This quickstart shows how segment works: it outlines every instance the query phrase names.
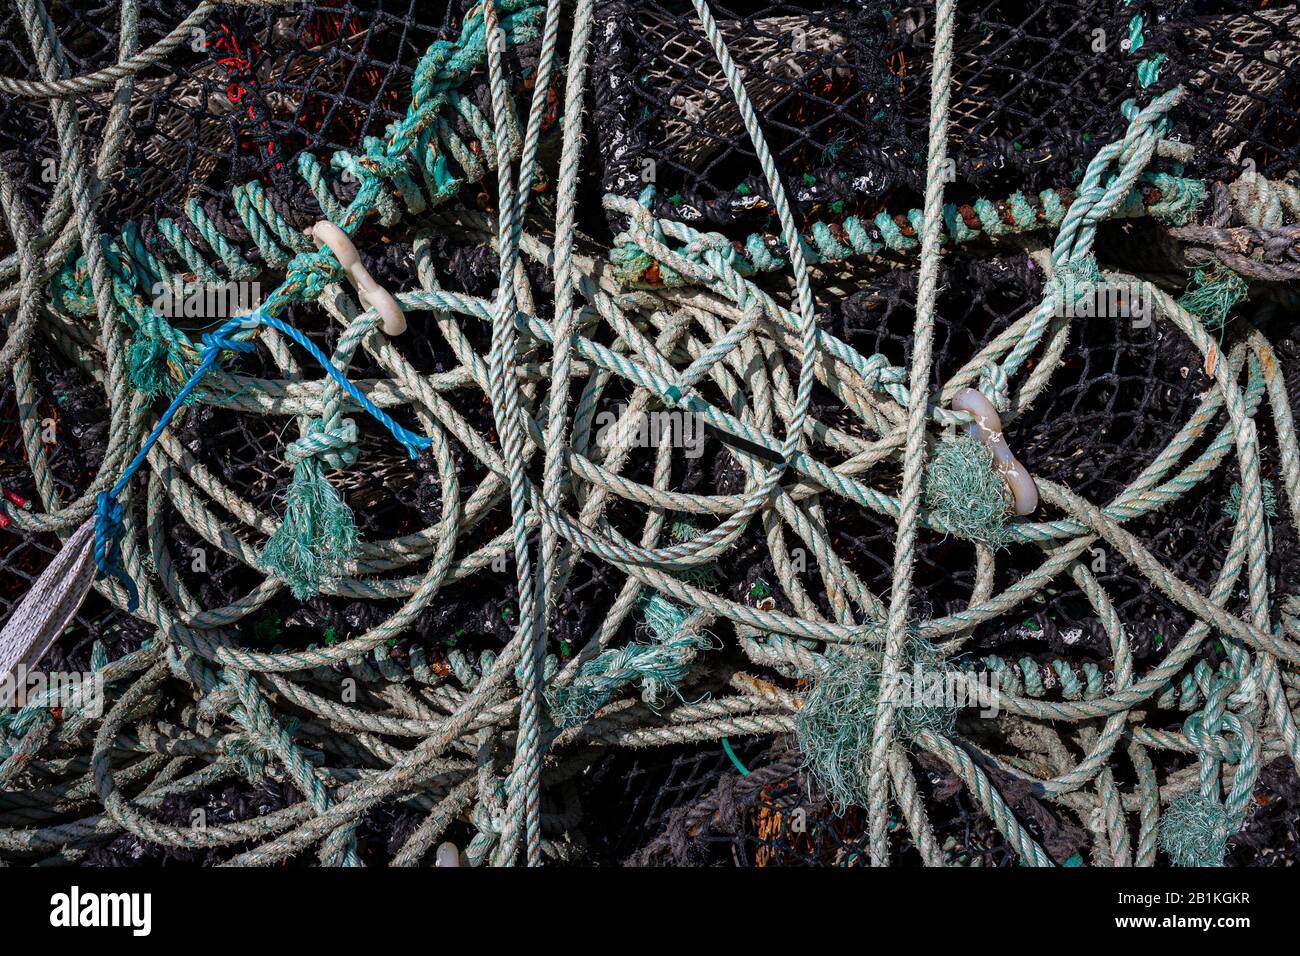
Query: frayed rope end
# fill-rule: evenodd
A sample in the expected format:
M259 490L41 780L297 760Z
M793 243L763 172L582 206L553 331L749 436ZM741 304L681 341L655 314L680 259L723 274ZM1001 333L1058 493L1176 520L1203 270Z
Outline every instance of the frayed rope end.
M1008 536L1007 519L1011 501L1006 481L994 470L992 454L984 443L968 435L959 435L941 442L931 463L927 466L924 479L924 500L927 509L935 521L959 536L996 548L1004 546Z
M319 593L321 586L338 580L347 564L355 558L358 535L352 512L325 476L318 462L306 457L295 468L294 477L286 495L286 510L280 526L267 542L261 556L262 566L288 583L295 598L304 600Z
M1212 265L1197 269L1192 274L1187 291L1177 300L1180 306L1199 318L1206 330L1215 331L1225 328L1231 310L1247 297L1247 282L1234 271L1216 262Z
M877 709L883 695L889 693L897 706L895 727L900 738L909 740L924 731L945 734L953 729L957 709L946 704L943 692L949 667L940 653L926 640L914 636L908 640L897 683L891 688L884 687L883 654L878 650L837 651L825 657L826 666L796 717L795 732L805 759L804 763L839 806L866 805L869 767Z

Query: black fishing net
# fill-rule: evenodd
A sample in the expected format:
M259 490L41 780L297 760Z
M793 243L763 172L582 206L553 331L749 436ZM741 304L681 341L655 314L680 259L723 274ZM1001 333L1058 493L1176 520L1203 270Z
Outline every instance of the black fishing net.
M602 835L590 845L591 862L630 866L866 866L869 859L866 819L860 808L836 806L801 767L798 748L793 738L755 738L732 747L743 771L719 748L671 749L652 753L612 754L594 769L588 800L591 830ZM941 854L947 866L992 867L1016 865L1016 854L947 766L922 757L917 787L925 799ZM1285 760L1265 768L1256 795L1257 809L1229 844L1228 866L1285 866L1290 859L1300 792ZM1015 781L988 768L1016 814L1060 865L1077 866L1089 852L1093 837L1079 816L1061 814ZM898 866L920 865L915 847L892 827L891 850Z
M1034 460L1035 473L1064 484L1093 501L1110 502L1171 441L1196 408L1210 382L1187 340L1135 318L1130 321L1085 321L1079 325L1067 358L1053 376L1051 387L1006 425L1027 460ZM1010 324L1035 308L1042 295L1041 273L1029 258L983 260L958 256L945 266L937 313L944 318L935 346L932 388L937 389ZM837 319L846 339L864 354L883 353L897 365L907 365L915 313L915 271L891 270L873 287L858 290L837 306ZM1227 502L1228 488L1221 487L1162 512L1151 528L1174 538L1157 541L1160 552L1183 575L1204 587L1217 564L1204 549L1190 547L1190 533L1223 546L1232 523L1215 503ZM967 543L936 535L923 542L915 578L935 612L952 612L970 595L974 564L973 548ZM874 513L848 518L852 507L837 500L828 504L830 526L840 528L852 554L865 563L859 572L875 592L889 590L895 523ZM1177 627L1187 622L1139 576L1107 561L1101 576L1135 635ZM1078 592L1066 591L1035 612L1065 628L1096 617L1086 605L1077 607ZM1042 551L1018 548L998 569L1012 581L1042 562ZM884 465L872 477L880 486L894 488L899 478L894 468ZM1099 648L1105 652L1105 638L1095 624L1086 624Z
M176 223L189 243L208 249L188 210L196 201L219 233L256 264L261 257L231 195L232 187L257 181L274 209L298 230L324 216L298 168L299 155L309 152L325 161L340 150L359 152L406 111L415 65L432 42L458 34L465 4L410 0L325 3L219 7L192 28L161 68L136 81L117 167L98 200L99 224L113 238L134 228L148 250L176 262L158 229L160 219ZM265 513L275 514L292 471L284 465L286 419L198 404L176 431L176 440L192 462ZM41 343L35 385L51 472L65 501L84 489L103 459L109 420L101 392L54 344ZM411 466L404 455L363 425L359 448L369 465L342 483L367 539L392 538L436 519L440 504L428 461ZM300 603L286 593L265 604L240 624L250 639L266 649L330 644L364 631L392 613L394 602L324 597ZM486 571L476 579L473 599L450 592L413 632L443 654L459 645L474 654L507 638L514 588L509 575ZM59 139L46 101L9 96L0 114L0 158L31 209L50 201L57 178ZM253 589L263 575L202 537L164 495L157 519L167 528L166 545L179 578L202 607L225 607ZM101 641L110 661L139 648L157 631L92 593L68 633L45 658L51 670L88 671L93 642ZM87 75L116 62L121 8L117 3L56 2L49 7L71 75ZM201 808L214 824L262 815L294 802L292 786L268 781L233 779L168 799L158 815L170 824L185 824ZM55 535L6 535L0 562L4 617L60 547ZM153 862L215 862L222 854L161 847L127 836L73 859L95 865L141 865ZM12 382L5 382L0 486L33 501L38 497L22 442ZM443 287L473 294L490 287L496 272L485 244L463 244L438 257ZM7 4L0 14L0 75L35 79L39 73L17 10ZM411 237L393 233L380 245L360 243L366 262L381 280L411 275ZM173 31L190 9L165 1L140 3L137 48L148 47ZM113 97L104 89L76 96L83 147L103 142ZM361 835L362 855L380 862L388 842L398 837L400 808L381 810ZM337 342L338 330L298 307L290 315L328 352ZM455 363L446 349L425 338L410 356L423 370L441 371ZM506 64L513 81L526 85L531 53L512 46ZM356 193L356 181L326 166L330 191L344 204ZM272 361L254 354L240 369L251 378L279 374ZM468 101L487 112L487 84L481 76L465 90ZM450 120L478 157L486 152L462 116ZM466 410L477 426L491 420L490 408ZM376 371L373 363L358 355L357 377ZM211 265L222 278L230 278L228 264L212 256ZM195 337L213 322L209 316L187 328ZM390 650L406 663L406 642Z
M306 200L294 164L300 152L356 149L366 136L377 136L404 111L415 63L433 40L447 37L456 24L457 3L375 2L220 7L191 30L160 70L136 84L121 173L110 180L102 206L111 225L145 217L183 217L183 207L190 198L228 204L231 187L259 177L289 209ZM58 2L49 6L72 75L89 74L116 61L121 10L117 3ZM15 100L4 111L3 148L19 150L31 168L28 182L37 195L47 194L58 152L49 109L40 101ZM39 75L17 11L8 7L3 13L5 75L26 77ZM144 48L172 32L188 10L181 5L157 0L140 4L137 47ZM112 102L111 89L75 97L87 141L100 142Z
M1247 162L1277 178L1297 167L1300 110L1300 44L1296 9L1249 2L1142 4L1113 0L1041 4L999 0L961 5L957 10L949 141L951 202L1075 186L1096 149L1121 137L1127 122L1122 108L1182 83L1188 94L1172 118L1171 139L1196 147L1185 167L1189 174L1220 177ZM840 221L847 214L903 213L918 203L929 114L933 11L924 4L725 4L714 9L721 31L741 72L788 194L804 221ZM675 2L611 2L602 4L597 38L594 121L605 189L633 199L653 185L655 214L687 222L777 232L769 195L741 118L687 1ZM1144 88L1136 71L1145 60L1160 65L1155 80ZM1134 49L1130 33L1135 16L1145 26Z
M767 221L768 200L749 140L710 47L689 17L689 4L601 3L596 33L594 125L602 162L604 191L636 198L647 185L655 186L658 212L713 226L744 222L752 227ZM840 203L854 209L870 205L897 186L917 183L917 141L905 125L898 81L881 55L888 24L874 7L849 5L816 9L780 4L741 14L722 8L715 11L728 46L753 79L748 91L764 123L775 158L790 180L791 196L801 209Z
M256 265L261 255L231 194L232 188L258 182L273 209L298 230L324 217L318 201L299 172L298 158L308 152L327 162L337 152L361 153L368 138L378 137L405 112L416 63L434 40L455 38L466 4L384 0L326 3L221 6L191 29L159 70L136 82L118 170L103 186L99 223L118 241L133 228L148 251L175 262L175 251L159 232L159 220L174 222L194 246L209 248L187 209L196 200L216 231ZM196 464L270 514L293 472L283 461L286 420L199 405L178 430L177 439ZM410 468L404 453L362 422L360 447L369 467L345 477L345 487L367 537L397 537L436 513L437 490L426 461ZM0 112L0 156L34 208L49 202L56 179L59 139L46 102L14 98ZM80 488L102 459L108 411L92 399L78 401L63 381L49 381L42 398L68 419L52 449L51 468ZM121 11L116 3L56 3L49 8L72 76L92 73L116 62ZM173 548L177 570L205 607L228 604L260 577L200 538L165 505L163 518L177 528ZM263 635L320 639L386 616L367 602L323 599L304 607L290 599L276 599L258 618ZM436 259L442 287L470 294L488 293L495 283L495 255L486 243L438 237ZM357 244L373 275L400 288L412 271L411 235L368 226L367 233L383 242ZM0 74L33 78L39 73L16 9L3 10ZM190 10L165 0L140 4L137 47L146 47L171 33ZM84 143L102 143L113 99L110 90L75 96ZM322 322L309 308L293 307L288 316L328 353L336 346L340 329ZM455 359L434 336L416 342L409 357L421 370L444 371ZM518 95L529 88L535 45L510 48L506 65ZM10 419L10 455L17 487L32 495L15 423ZM343 204L356 194L356 179L326 166L328 189ZM255 354L240 369L251 378L279 375L274 361ZM451 118L473 154L483 158L486 150L462 115ZM472 105L488 113L487 83L480 75L464 91ZM483 585L489 604L506 606L514 589L503 574L499 588ZM209 315L180 325L194 337L215 324ZM361 380L378 367L359 354L351 370ZM479 426L491 420L490 408L462 409ZM208 262L221 278L231 278L229 264L211 255ZM8 602L22 596L16 585Z

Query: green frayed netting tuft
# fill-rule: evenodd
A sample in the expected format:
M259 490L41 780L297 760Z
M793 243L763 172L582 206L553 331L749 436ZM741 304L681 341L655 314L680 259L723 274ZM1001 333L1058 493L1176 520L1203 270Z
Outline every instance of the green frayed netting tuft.
M944 657L923 639L909 640L902 665L895 676L886 675L881 653L868 651L845 652L828 655L795 721L795 731L808 768L839 806L865 805L868 792L867 781L878 713L886 700L897 709L897 735L906 742L924 732L946 735L953 730L957 708L947 704L949 667Z
M1160 845L1175 865L1191 867L1217 867L1223 865L1227 840L1231 834L1226 810L1220 802L1197 793L1192 793L1177 797L1165 811L1160 826Z
M1006 483L993 468L993 456L987 446L977 439L965 435L941 441L926 470L924 496L925 503L935 520L958 535L995 548L1005 544L1010 495Z

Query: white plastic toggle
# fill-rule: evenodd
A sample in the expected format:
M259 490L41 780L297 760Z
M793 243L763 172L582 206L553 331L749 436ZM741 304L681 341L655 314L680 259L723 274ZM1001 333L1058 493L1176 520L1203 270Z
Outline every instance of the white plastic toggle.
M389 336L396 336L403 333L407 326L403 310L393 295L375 281L362 263L356 249L348 235L335 224L321 220L311 227L306 233L318 247L327 245L344 269L355 288L363 308L376 310L384 333Z
M448 842L444 842L437 849L435 857L435 867L461 867L461 857L458 848L454 843Z
M1012 494L1014 513L1022 516L1030 514L1038 507L1039 495L1033 479L1024 467L1012 454L1003 436L1000 417L991 403L981 392L972 388L966 388L959 391L952 401L952 410L969 412L976 419L969 427L969 433L983 442L992 452L994 467L1006 482Z

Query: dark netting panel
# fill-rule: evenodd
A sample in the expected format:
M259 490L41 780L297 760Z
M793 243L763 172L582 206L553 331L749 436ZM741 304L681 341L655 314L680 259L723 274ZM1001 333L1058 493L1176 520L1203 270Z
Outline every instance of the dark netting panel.
M259 177L287 199L300 190L294 162L301 151L355 150L366 136L377 136L404 111L415 62L433 40L446 37L456 22L457 4L407 1L354 4L342 0L309 4L222 7L196 27L167 61L167 71L139 82L126 134L121 171L109 181L104 207L119 222L142 217L178 216L189 199L228 201L230 187ZM90 73L115 61L120 10L116 3L56 3L49 13L58 25L71 75ZM47 171L58 152L48 109L42 103L19 103L4 112L3 148L20 150L31 168L30 183L38 196L52 179ZM34 76L37 72L16 11L7 8L3 24L6 76ZM139 46L146 47L172 32L184 9L165 1L140 3ZM111 91L76 97L89 143L101 141L111 102Z
M1209 3L1190 2L1152 11L1152 50L1168 56L1166 83L1182 83L1189 92L1175 128L1180 139L1196 144L1197 154L1192 167L1203 174L1219 178L1248 162L1277 179L1300 167L1298 148L1300 124L1300 13L1294 5L1226 1Z
M790 178L791 195L803 210L829 204L868 207L896 186L915 182L915 140L904 127L898 83L881 54L888 22L870 5L813 7L779 4L749 11L718 8L719 25L734 56L753 80L747 88L755 108L763 118L773 153ZM603 162L605 190L635 198L647 184L655 185L660 206L689 221L720 225L743 222L752 226L768 221L768 201L743 124L707 42L683 4L601 3L597 32L595 124Z
M168 61L168 75L138 83L119 172L106 183L101 223L116 230L136 228L150 251L167 258L176 255L157 228L161 218L176 222L189 242L208 249L187 208L195 199L220 235L256 262L258 249L231 196L231 187L257 181L274 210L299 229L323 217L296 164L300 154L360 153L367 138L380 136L405 110L415 65L432 41L454 37L460 28L461 3L330 3L222 8L197 26ZM271 514L293 470L283 464L283 421L199 406L179 430L178 439L195 461L228 488L241 489L251 504ZM406 456L363 426L362 445L372 465L345 479L343 489L357 502L366 535L401 535L437 513L436 490L425 469L406 467ZM36 199L46 198L58 142L45 105L17 102L3 116L12 174L25 181ZM91 72L114 60L116 7L73 5L59 21L72 73ZM456 291L484 295L495 281L495 254L484 242L436 237L441 285ZM361 249L368 267L379 278L406 282L414 260L409 235L391 234L379 250ZM206 568L192 579L204 604L230 602L255 579L226 557L229 573L215 577ZM341 612L356 624L375 616L353 601L338 611L272 609L267 620L308 622L319 637ZM138 43L145 47L175 28L178 10L165 3L141 12ZM111 96L95 94L76 98L88 143L103 136ZM455 362L444 343L424 338L411 356L420 368L443 372ZM332 350L339 336L305 308L291 312L323 349ZM77 435L105 432L98 408L75 407ZM336 167L327 172L332 193L343 203L355 195L357 184ZM523 90L533 50L512 48L508 67ZM450 118L474 155L486 155L477 130L455 115ZM11 44L9 76L33 73L30 54ZM240 371L253 377L279 374L271 359L254 356ZM473 81L467 93L477 110L488 111L486 82ZM176 541L177 566L185 576L185 556L202 541ZM491 411L476 404L464 410L479 427L491 422ZM352 369L360 379L378 368L362 354ZM229 275L226 264L212 257L217 272ZM469 330L478 345L487 342L478 329ZM206 325L200 321L186 329L196 336ZM41 131L33 154L31 128ZM16 13L6 12L17 37Z
M858 807L836 807L799 768L797 748L789 738L759 739L737 753L747 765L745 776L717 749L663 754L657 764L640 755L615 758L596 769L592 796L600 800L592 819L603 820L607 814L618 822L601 830L612 835L592 850L595 861L636 866L866 866L869 858L864 815ZM947 866L994 867L1015 865L1015 854L950 768L922 757L917 786L926 799L940 855ZM1300 804L1300 790L1285 763L1277 763L1263 772L1255 812L1230 845L1228 866L1281 865L1296 831L1294 816ZM990 770L1013 810L1060 865L1078 865L1094 839L1078 815L1060 812L1012 778ZM897 866L919 866L919 857L907 839L892 839Z
M59 496L70 500L93 474L103 455L107 429L97 397L77 371L67 369L47 351L37 366L44 372L31 399L36 405L43 426L37 438L49 453L52 476ZM95 595L82 608L66 637L52 648L46 661L51 670L84 670L89 666L92 642L99 639L114 658L138 647L153 631L147 624L115 610ZM61 546L55 535L22 535L6 533L0 553L0 601L5 615L20 600ZM18 422L17 395L10 381L0 391L0 415L4 425L0 433L0 488L30 502L37 498Z
M1278 178L1297 167L1297 123L1300 119L1300 47L1296 9L1249 2L1192 2L1154 8L1113 0L1037 4L997 0L958 7L949 147L955 180L949 194L970 199L1074 186L1097 148L1120 137L1127 123L1122 107L1182 83L1188 94L1172 119L1171 139L1195 146L1187 170L1215 176L1248 163ZM805 221L839 221L848 213L904 212L917 201L929 114L932 12L926 5L825 4L719 5L719 26L739 66L789 194ZM633 198L653 184L656 214L681 221L777 231L766 189L738 111L727 95L708 42L689 13L689 3L603 3L597 41L595 126L607 190ZM1156 79L1144 87L1137 74L1143 62L1158 64ZM1137 16L1145 27L1132 47L1131 26Z
M196 200L212 228L256 264L260 252L230 193L233 187L258 182L273 210L299 229L323 217L321 207L297 167L301 154L356 153L404 114L418 57L436 40L453 38L460 31L462 3L368 2L221 7L194 26L167 60L167 69L136 82L116 172L105 182L99 222L121 243L135 229L147 250L175 263L176 249L160 232L159 220L171 220L198 249L214 248L188 211ZM284 464L284 420L198 405L176 434L186 456L224 487L238 490L256 509L274 515L293 471ZM363 424L362 447L371 465L341 481L369 538L398 537L437 519L439 498L426 463L410 469L405 455ZM38 363L40 400L58 435L49 445L51 469L68 490L84 486L103 458L108 416L83 374L54 360ZM9 174L27 190L34 208L49 200L57 177L58 137L45 102L13 99L0 115L0 146ZM177 572L203 606L225 606L247 592L261 576L208 543L165 505L161 518L177 529L169 544ZM253 617L258 634L317 642L374 624L390 613L365 601L322 598L306 606L283 596ZM70 3L51 8L71 74L90 74L116 61L119 7L113 3ZM484 242L439 236L437 261L443 287L472 294L489 294L496 277L495 253ZM410 234L390 234L378 250L361 249L367 264L380 279L408 282L413 260ZM37 71L16 10L5 9L2 74L33 77ZM187 11L165 2L141 4L137 46L146 47L171 33ZM102 142L112 101L110 91L76 96L84 143ZM508 633L502 613L514 594L506 574L479 585L492 612L466 632ZM21 596L41 560L30 544L19 544L5 595L6 607ZM6 450L14 488L34 499L16 422L11 415ZM444 343L429 337L418 342L411 358L422 369L445 372L456 360ZM337 344L338 331L323 325L310 309L294 307L291 314L327 352ZM507 66L519 92L527 89L536 46L511 47ZM326 166L329 189L343 203L356 194L357 180ZM463 113L448 117L473 156L486 153ZM429 616L457 623L446 632L467 631L468 615L451 600ZM254 355L239 370L252 379L280 374L270 358ZM487 85L481 76L470 83L466 96L478 111L489 111ZM490 427L491 411L476 401L462 409L479 428ZM195 337L214 323L201 319L176 323ZM378 366L361 354L352 370L362 380ZM228 262L207 255L218 275L230 277ZM52 538L38 548L46 560L56 549ZM483 328L470 328L467 334L485 347ZM149 629L130 623L138 645Z

